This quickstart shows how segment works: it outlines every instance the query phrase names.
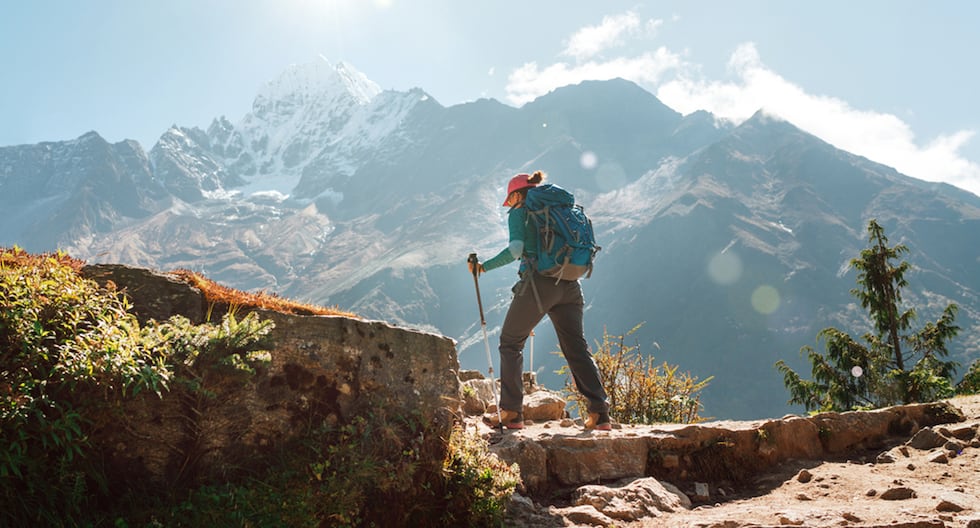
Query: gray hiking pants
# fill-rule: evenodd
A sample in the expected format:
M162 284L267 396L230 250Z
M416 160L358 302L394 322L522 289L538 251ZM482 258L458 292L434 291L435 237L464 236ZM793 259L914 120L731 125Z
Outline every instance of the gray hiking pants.
M505 410L521 412L523 408L522 374L524 345L532 330L547 313L556 332L560 348L567 362L577 389L588 401L588 411L593 412L608 412L607 396L600 380L598 370L589 350L584 334L583 320L584 300L579 281L557 281L529 272L514 288L515 294L502 326L499 349L501 386L500 407Z

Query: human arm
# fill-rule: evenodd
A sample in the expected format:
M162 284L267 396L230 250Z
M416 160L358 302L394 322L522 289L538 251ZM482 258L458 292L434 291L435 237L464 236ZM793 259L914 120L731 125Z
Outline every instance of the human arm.
M520 258L524 254L525 245L526 211L522 208L512 208L508 214L509 245L493 257L483 262L482 266L485 272L508 264Z

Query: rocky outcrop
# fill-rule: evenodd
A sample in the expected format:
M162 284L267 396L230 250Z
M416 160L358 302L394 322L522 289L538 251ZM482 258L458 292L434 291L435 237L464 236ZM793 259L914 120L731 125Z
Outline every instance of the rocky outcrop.
M244 383L215 379L208 388L210 395L193 403L165 391L162 398L148 393L126 405L127 421L104 428L99 444L109 446L105 460L130 477L168 483L189 479L202 480L225 477L244 467L253 468L276 447L286 445L316 423L345 424L357 416L400 424L406 418L423 424L426 441L432 443L424 452L441 454L460 406L459 368L454 341L442 336L401 329L381 322L334 316L300 316L260 310L260 318L273 321L271 362ZM120 266L84 267L83 274L102 283L111 281L129 296L140 319L164 320L179 313L198 323L210 312L201 292L169 275Z

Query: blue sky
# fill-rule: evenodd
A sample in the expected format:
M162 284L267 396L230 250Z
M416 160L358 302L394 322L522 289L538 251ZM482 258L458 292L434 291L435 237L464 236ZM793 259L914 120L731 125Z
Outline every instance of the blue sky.
M4 2L0 10L0 146L72 139L92 129L110 141L137 139L148 149L171 124L205 127L220 114L237 123L249 110L259 88L290 65L324 59L348 62L386 89L422 88L447 106L489 96L516 107L558 86L595 78L629 77L683 114L702 108L738 123L762 107L837 146L929 181L946 181L980 195L980 70L976 54L980 47L980 1L834 0L811 2L784 0L655 1L499 0L174 0L166 1L99 0Z

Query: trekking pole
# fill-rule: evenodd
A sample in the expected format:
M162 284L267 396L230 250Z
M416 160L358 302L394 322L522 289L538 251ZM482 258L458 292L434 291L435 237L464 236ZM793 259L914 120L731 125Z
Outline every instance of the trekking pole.
M534 357L534 336L535 334L533 330L529 334L530 340L530 358L529 362L530 362L529 368L532 373L534 373L533 363Z
M479 263L476 252L468 255L468 261L471 265L474 281L480 317L481 326L484 340L486 353L488 364L488 372L490 379L492 394L497 412L498 424L503 427L500 408L495 383L493 366L485 319L480 292L478 279L479 271Z

